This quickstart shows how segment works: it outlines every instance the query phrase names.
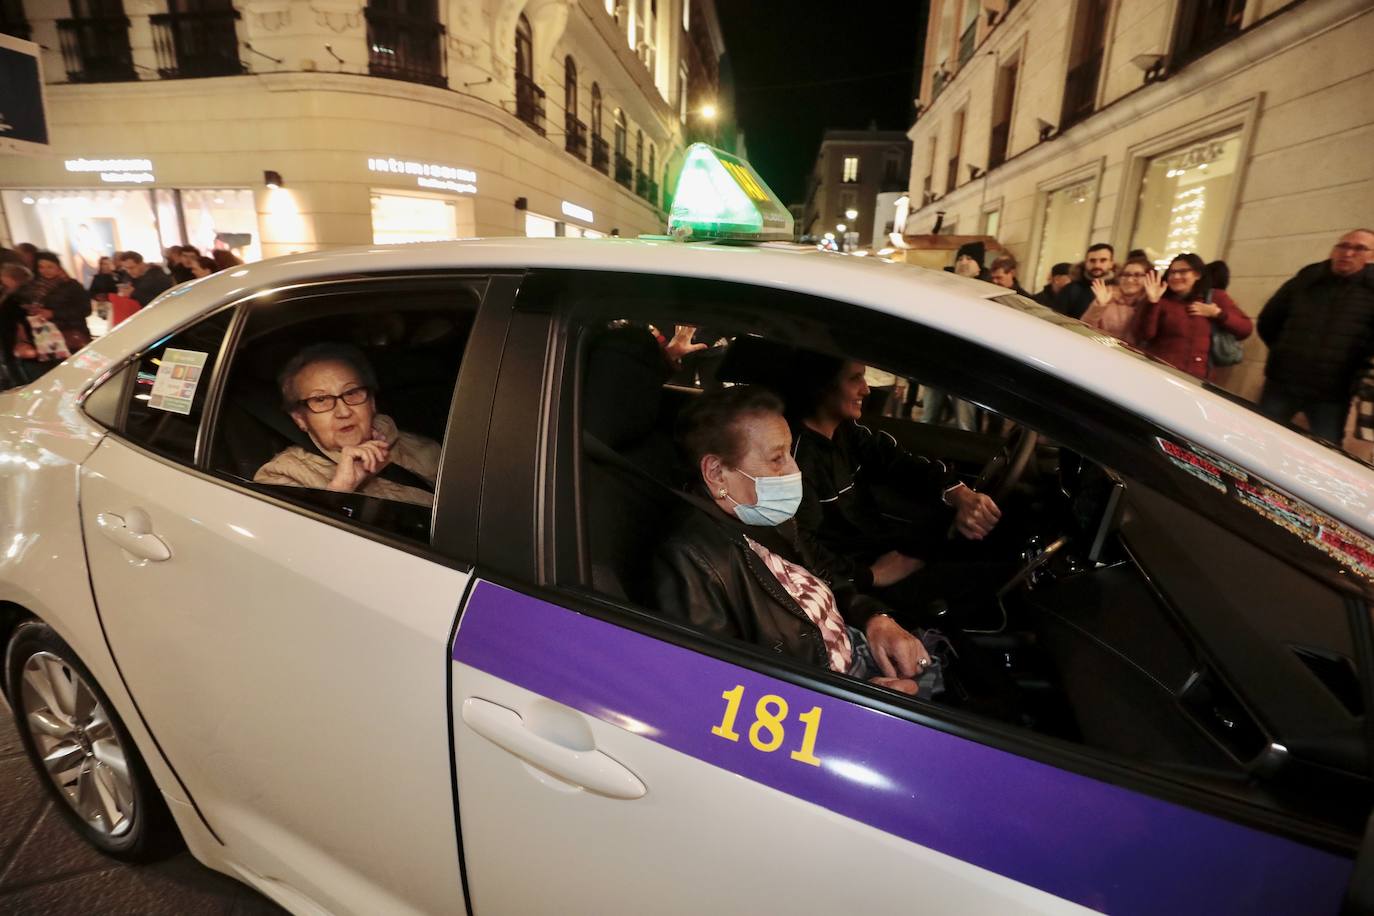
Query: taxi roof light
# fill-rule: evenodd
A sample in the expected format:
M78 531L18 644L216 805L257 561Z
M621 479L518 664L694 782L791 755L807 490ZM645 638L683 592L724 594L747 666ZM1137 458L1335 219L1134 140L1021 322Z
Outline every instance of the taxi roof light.
M793 236L793 217L747 162L703 143L696 143L688 148L674 194L668 225L669 234L680 234L678 230L689 230L691 238L750 239L757 240L790 240Z

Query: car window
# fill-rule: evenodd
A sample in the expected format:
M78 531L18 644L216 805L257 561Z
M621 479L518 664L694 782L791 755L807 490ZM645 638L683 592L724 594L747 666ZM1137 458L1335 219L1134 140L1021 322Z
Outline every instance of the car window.
M153 452L186 464L195 463L197 439L213 373L227 331L234 313L232 308L222 310L158 342L138 359L134 377L126 392L125 413L120 430L126 439ZM117 383L121 376L115 376L105 384Z
M592 297L561 289L577 348L580 429L582 557L577 565L558 563L559 578L636 612L665 619L664 591L687 566L663 562L665 553L687 556L675 534L697 506L683 504L682 489L715 510L673 435L682 411L709 392L739 385L767 386L785 396L796 448L819 448L825 462L802 464L806 491L796 522L819 526L821 546L849 561L829 564L818 552L814 572L838 591L846 582L877 598L929 645L952 647L943 688L912 700L929 710L948 708L983 718L990 736L1010 730L1093 752L1254 804L1358 833L1369 804L1358 660L1348 623L1349 601L1368 601L1357 562L1363 539L1341 528L1330 538L1294 536L1294 518L1320 524L1311 512L1235 468L1229 481L1204 481L1198 463L1224 476L1214 457L1195 457L1156 427L1097 398L969 343L894 321L875 324L837 303L697 281L618 285L600 277ZM798 369L842 355L864 365L862 411L852 426L861 445L843 461L798 423L796 393L808 388ZM942 487L961 482L996 498L1003 517L980 541L958 536ZM702 618L710 634L748 643L761 657L777 659L784 642L765 627L718 627ZM951 410L940 423L919 422L932 389L972 407L972 428L961 430ZM893 551L920 561L909 586L877 583L879 561ZM678 368L662 328L711 327ZM696 354L710 354L711 373L682 384ZM722 587L736 605L749 605L748 590L732 580ZM846 505L860 476L868 505ZM712 576L739 573L716 564ZM822 521L804 520L809 503ZM734 607L746 622L753 609ZM834 676L817 664L814 677Z
M272 496L365 528L427 544L430 536L441 451L459 370L486 280L414 279L340 285L251 306L237 341L216 420L209 468L215 473Z

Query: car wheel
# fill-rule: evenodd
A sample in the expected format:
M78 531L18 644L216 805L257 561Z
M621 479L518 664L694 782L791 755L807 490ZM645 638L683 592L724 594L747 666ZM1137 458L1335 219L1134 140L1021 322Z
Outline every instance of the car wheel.
M41 780L59 801L57 807L87 841L106 854L122 860L138 862L160 859L180 847L180 838L170 814L142 758L106 696L74 651L47 624L25 623L14 632L5 654L4 677L21 741Z

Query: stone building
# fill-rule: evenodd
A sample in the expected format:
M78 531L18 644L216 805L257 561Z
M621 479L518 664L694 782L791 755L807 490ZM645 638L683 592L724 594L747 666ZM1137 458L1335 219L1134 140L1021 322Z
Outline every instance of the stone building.
M910 143L901 131L881 131L871 128L862 131L829 130L824 134L808 184L801 235L819 237L834 231L842 223L852 243L865 248L872 243L878 194L903 189L909 168ZM892 218L889 206L886 218Z
M666 197L681 159L689 119L688 85L698 100L710 97L723 47L710 0L206 0L6 0L0 30L41 44L52 151L45 157L0 156L0 237L46 245L73 262L120 247L155 255L169 244L228 247L250 258L345 245L495 235L626 235L664 231Z
M1371 221L1374 207L1374 106L1369 93L1374 66L1374 7L1364 0L932 0L916 123L908 133L913 145L908 233L929 232L943 210L943 232L993 234L1020 259L1023 286L1038 289L1053 262L1080 260L1089 242L1110 241L1120 254L1142 247L1161 263L1183 250L1230 263L1231 294L1252 315L1284 280L1304 264L1324 259L1338 234ZM1223 379L1228 386L1249 396L1257 393L1265 348L1254 338L1247 343L1247 362Z

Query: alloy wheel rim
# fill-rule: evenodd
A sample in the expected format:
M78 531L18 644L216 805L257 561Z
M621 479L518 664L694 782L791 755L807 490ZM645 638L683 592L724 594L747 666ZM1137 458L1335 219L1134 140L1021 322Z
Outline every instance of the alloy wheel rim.
M135 812L135 798L125 750L111 722L110 716L85 680L62 658L44 650L29 657L24 666L21 678L20 708L45 772L81 820L104 837L117 838L131 830Z

